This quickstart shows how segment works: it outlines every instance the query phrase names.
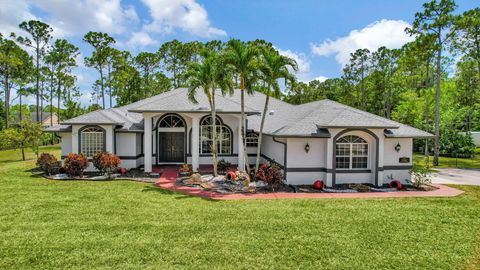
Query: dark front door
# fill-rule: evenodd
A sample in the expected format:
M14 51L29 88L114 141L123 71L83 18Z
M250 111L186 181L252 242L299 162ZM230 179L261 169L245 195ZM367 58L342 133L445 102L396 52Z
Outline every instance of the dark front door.
M184 162L185 138L183 132L158 132L158 162Z

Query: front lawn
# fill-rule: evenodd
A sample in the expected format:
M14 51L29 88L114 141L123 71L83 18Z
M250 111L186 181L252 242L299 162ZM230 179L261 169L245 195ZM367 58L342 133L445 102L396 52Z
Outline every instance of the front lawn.
M414 158L413 160L415 165L424 166L427 164L427 159L430 167L434 169L437 168L462 168L469 169L476 168L476 169L480 168L480 148L476 148L475 155L473 158L465 158L443 157L439 157L439 166L433 166L433 156L428 157L428 158L424 155L417 153L414 154Z
M144 269L188 268L202 269L236 268L367 269L476 269L480 259L480 187L460 187L468 192L457 198L350 199L213 201L160 190L148 184L124 181L89 182L83 181L54 181L32 176L28 170L33 167L34 161L14 161L13 151L0 152L0 269L69 269L73 268ZM47 149L59 155L58 147Z

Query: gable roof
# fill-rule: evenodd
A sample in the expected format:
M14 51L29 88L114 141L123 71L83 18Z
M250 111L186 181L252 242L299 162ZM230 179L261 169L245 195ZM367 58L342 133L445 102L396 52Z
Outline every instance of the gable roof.
M263 132L270 135L284 137L330 137L329 128L370 128L385 129L385 137L432 137L433 135L418 129L330 100L322 100L299 105L293 105L278 99L270 98L269 105ZM200 90L197 95L198 104L193 104L187 100L187 88L179 88L121 107L95 111L68 120L62 123L62 127L52 127L46 131L56 131L67 130L65 125L80 124L109 124L117 126L117 130L124 131L143 132L143 119L142 112L173 112L206 113L210 112L208 101ZM264 108L266 95L256 92L252 95L245 95L245 111L248 116L248 128L258 132L260 125L261 117L260 113ZM235 89L234 94L223 96L217 92L216 99L217 113L240 113L240 91Z

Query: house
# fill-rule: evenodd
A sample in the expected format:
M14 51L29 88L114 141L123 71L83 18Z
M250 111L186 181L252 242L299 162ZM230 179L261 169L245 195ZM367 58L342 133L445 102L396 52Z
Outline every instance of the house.
M59 124L59 119L57 113L53 112L52 116L49 112L41 112L40 118L40 122L44 128L49 128L47 127L55 126ZM32 112L25 115L23 116L23 120L29 120L33 122L37 122L36 113ZM19 124L20 122L20 116L18 113L14 115L14 123Z
M432 137L427 132L360 110L329 100L323 100L300 105L292 105L277 99L271 98L263 134L263 141L261 148L262 161L276 162L284 169L286 184L310 184L316 179L323 179L328 186L345 183L369 183L375 185L381 185L393 178L404 182L410 178L409 171L412 166L412 154L413 138ZM122 159L122 166L128 168L143 167L146 172L151 172L154 165L190 163L194 169L204 164L211 164L210 146L211 142L211 119L208 101L201 91L197 94L198 104L191 103L187 98L187 88L180 88L121 107L95 111L69 120L47 130L61 134L62 142L62 158L71 152L85 154L90 158L95 152L106 151L114 153ZM240 124L240 92L236 91L232 96L216 96L219 156L240 167L244 166L244 155L241 149L242 142ZM259 129L265 98L261 92L245 96L245 106L247 133L248 163L254 164Z

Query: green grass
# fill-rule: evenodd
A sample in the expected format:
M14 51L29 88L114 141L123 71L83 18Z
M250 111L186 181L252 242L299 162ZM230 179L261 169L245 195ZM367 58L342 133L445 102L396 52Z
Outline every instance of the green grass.
M0 269L156 269L179 268L204 269L249 269L253 268L268 269L298 268L323 269L463 269L467 267L474 269L479 265L480 213L480 187L461 187L467 194L453 198L353 199L217 201L206 200L160 190L148 184L123 181L90 182L80 181L55 181L33 176L28 170L33 167L34 161L12 161L20 156L10 150L0 153ZM59 154L58 147L49 150Z
M430 167L434 169L437 168L463 168L470 169L475 168L480 169L480 148L476 148L475 155L473 158L461 158L443 157L439 157L439 166L433 166L433 156L428 157L428 162ZM427 164L427 157L424 155L415 153L413 161L415 165L424 166Z

